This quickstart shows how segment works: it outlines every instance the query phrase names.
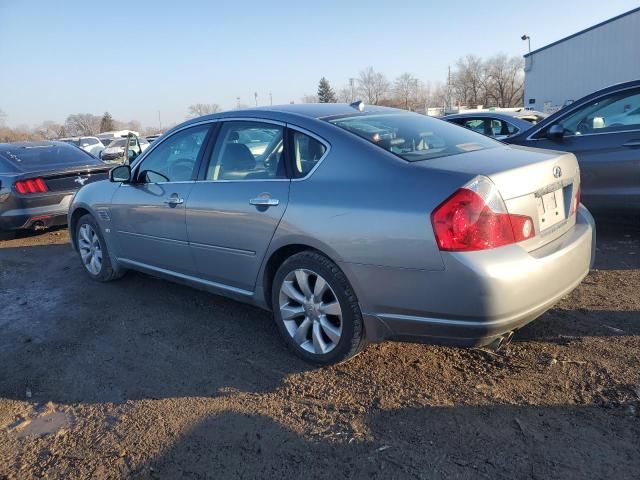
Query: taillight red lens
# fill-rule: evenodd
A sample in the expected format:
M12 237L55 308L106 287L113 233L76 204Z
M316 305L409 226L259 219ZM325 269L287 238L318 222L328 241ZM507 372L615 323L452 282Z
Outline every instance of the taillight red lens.
M531 217L525 216L508 214L501 198L489 180L485 178L475 181L474 185L479 187L476 192L466 187L461 188L436 208L431 215L431 220L439 249L446 251L473 251L494 248L532 238L535 234ZM481 195L486 195L487 201ZM499 211L494 211L490 206Z
M578 207L580 203L580 197L581 193L579 185L576 192L576 194L571 205L570 214L571 215L572 215L576 212Z
M44 193L48 191L48 189L43 179L41 178L34 179L28 179L24 180L16 181L14 186L17 192L21 194Z

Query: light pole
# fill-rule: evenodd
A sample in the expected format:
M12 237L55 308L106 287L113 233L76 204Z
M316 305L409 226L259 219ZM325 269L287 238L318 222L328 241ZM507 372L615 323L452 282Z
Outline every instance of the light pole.
M529 35L525 34L521 36L521 40L524 41L528 41L528 52L530 55L531 51L531 39Z
M255 104L256 108L258 105L258 93L256 92L254 92Z
M353 102L354 100L354 87L355 79L353 78L349 78L349 82L351 91L350 96L350 102Z
M240 97L238 97L240 96L236 97L237 101L237 109L240 109Z
M270 103L271 107L273 105L272 94L270 91L269 95L270 101Z

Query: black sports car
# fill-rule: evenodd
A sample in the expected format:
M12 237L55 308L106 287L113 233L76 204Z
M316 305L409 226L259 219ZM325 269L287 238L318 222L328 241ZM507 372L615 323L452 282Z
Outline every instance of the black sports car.
M66 224L68 206L75 192L85 184L107 178L111 167L83 150L72 145L62 142L43 141L0 144L0 231L23 229L37 229Z

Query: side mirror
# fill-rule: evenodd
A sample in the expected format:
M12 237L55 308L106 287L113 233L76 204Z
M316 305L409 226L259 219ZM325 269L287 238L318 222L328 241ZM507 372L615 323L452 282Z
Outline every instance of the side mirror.
M560 124L553 124L549 129L547 133L547 136L550 140L555 141L561 141L564 136L564 127Z
M127 183L131 181L131 167L128 165L121 165L111 169L109 173L109 180L112 182L116 182Z

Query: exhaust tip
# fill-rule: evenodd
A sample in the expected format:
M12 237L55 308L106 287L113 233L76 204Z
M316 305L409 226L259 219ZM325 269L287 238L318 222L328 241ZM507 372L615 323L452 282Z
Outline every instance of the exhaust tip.
M34 231L41 231L45 229L46 228L43 222L41 221L37 221L33 223L32 227Z

